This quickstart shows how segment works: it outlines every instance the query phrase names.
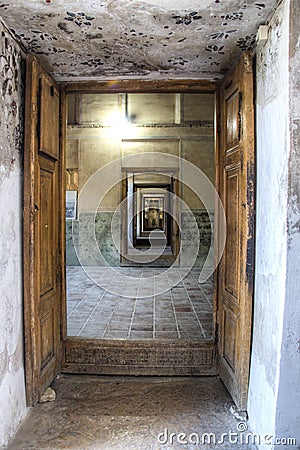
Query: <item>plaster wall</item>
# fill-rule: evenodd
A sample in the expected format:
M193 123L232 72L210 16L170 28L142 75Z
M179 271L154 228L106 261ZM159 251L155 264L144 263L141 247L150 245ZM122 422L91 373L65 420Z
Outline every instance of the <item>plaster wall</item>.
M300 312L299 303L300 281L300 166L300 44L300 27L299 23L300 11L300 5L298 0L290 0L290 19L289 66L290 80L289 84L290 90L289 94L290 116L290 150L289 163L287 231L288 235L287 258L287 273L285 291L286 299L285 303L280 366L279 392L276 415L276 435L292 437L296 439L298 446L300 445L300 327Z
M294 136L294 153L293 145L290 141L290 103L289 98L293 98L293 84L297 85L297 69L291 77L289 55L290 47L296 36L290 33L290 20L295 12L290 15L290 0L281 3L270 22L268 40L264 47L257 52L257 199L255 290L253 339L248 406L250 428L260 436L260 449L284 448L270 443L276 438L295 437L295 433L299 433L299 402L295 401L299 391L299 313L296 313L296 285L299 280L299 221L299 191L299 175L296 183L296 140ZM298 130L299 122L291 123L291 129ZM292 165L290 157L295 158ZM299 39L295 41L299 47Z
M78 189L80 190L88 179L99 169L117 159L125 156L147 152L156 152L156 161L152 164L160 167L162 163L159 153L166 153L183 158L191 162L204 172L214 184L215 177L214 146L214 94L128 94L127 98L121 94L86 94L68 95L68 102L67 165L68 170L78 169ZM192 208L202 208L203 204L188 190L183 190L182 195L183 200ZM111 208L115 208L121 200L121 191L114 190L115 196L110 198ZM124 113L128 114L129 124L124 121Z
M22 57L21 52L4 27L0 24L0 76L1 80L0 89L0 189L0 312L0 437L0 447L5 446L26 414L23 352L22 277L22 209L22 130L23 108L23 80Z
M152 152L151 167L161 168L166 164L161 154L172 155L178 157L176 170L183 172L180 158L187 160L200 169L214 184L215 174L214 133L214 94L176 94L127 94L69 94L68 99L68 122L66 167L68 180L75 180L73 174L77 171L78 188L79 192L94 173L114 161L119 161L112 170L117 170L121 179L122 170L131 169L135 166L145 170L147 166L143 159L143 153ZM122 183L117 183L102 199L95 217L95 233L98 245L106 261L111 265L116 266L120 265L120 255L113 242L111 231L111 225L114 212L122 200ZM78 209L80 216L80 224L76 221L67 221L66 232L66 265L79 265L73 245L74 240L80 233L80 256L90 265L96 265L100 262L94 258L89 236L91 210L86 202L83 205L79 194ZM207 212L201 200L193 191L182 183L180 187L180 196L193 212L200 235L200 246L196 266L202 266L209 250L211 238L211 223ZM109 181L113 178L113 173L101 171L101 182L110 185ZM191 224L187 222L187 218L181 215L182 232L190 233ZM90 201L99 197L98 186L96 183L90 193ZM198 245L198 231L189 238L191 246ZM130 168L125 157L130 155L140 155L138 159L130 158ZM67 186L71 186L76 189L76 185L67 182ZM121 221L119 221L119 230L117 234L121 234ZM124 121L125 115L129 120L129 124Z

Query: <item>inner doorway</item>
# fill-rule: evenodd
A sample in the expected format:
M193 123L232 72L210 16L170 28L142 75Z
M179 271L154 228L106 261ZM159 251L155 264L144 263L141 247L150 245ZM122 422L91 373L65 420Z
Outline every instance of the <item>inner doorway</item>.
M192 93L148 94L95 94L69 93L66 160L67 216L66 221L67 309L67 335L71 338L130 340L204 341L213 343L215 310L213 298L213 277L208 277L204 284L199 284L199 276L213 244L214 209L208 210L201 199L201 193L193 191L184 180L189 176L187 162L211 181L212 188L215 183L215 92ZM107 184L103 194L99 186L105 177L115 181ZM98 199L96 212L91 206L91 196ZM112 172L119 172L119 179L113 179ZM99 259L95 254L95 245L101 255ZM90 239L89 228L97 239ZM86 197L82 190L90 191ZM96 185L89 189L89 183Z

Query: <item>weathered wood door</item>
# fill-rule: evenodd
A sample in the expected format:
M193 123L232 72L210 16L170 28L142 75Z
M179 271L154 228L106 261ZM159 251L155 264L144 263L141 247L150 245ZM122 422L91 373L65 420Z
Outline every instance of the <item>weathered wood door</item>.
M227 227L226 243L220 266L219 279L218 312L218 355L219 372L239 410L246 410L248 387L251 335L253 286L254 216L254 115L252 59L249 53L245 52L238 63L228 74L223 81L220 92L220 102L221 126L219 162L220 168L220 195L226 215Z
M62 256L60 238L60 229L62 221L61 195L60 178L61 174L60 155L60 127L59 122L60 95L56 84L37 62L31 54L27 59L26 90L25 144L24 153L24 303L25 325L25 353L26 375L27 401L29 405L34 404L60 370L60 338L62 275Z

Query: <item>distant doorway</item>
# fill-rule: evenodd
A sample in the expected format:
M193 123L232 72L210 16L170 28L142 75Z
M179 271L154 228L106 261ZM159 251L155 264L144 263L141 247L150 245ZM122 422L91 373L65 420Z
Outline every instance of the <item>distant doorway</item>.
M123 172L124 185L125 185L123 192L126 212L123 216L125 221L121 238L123 242L122 247L121 266L133 266L146 265L149 267L169 267L174 264L177 257L179 248L178 217L177 207L174 199L176 198L176 187L177 183L173 171L169 172L163 169L156 168L156 172L145 170L128 170Z

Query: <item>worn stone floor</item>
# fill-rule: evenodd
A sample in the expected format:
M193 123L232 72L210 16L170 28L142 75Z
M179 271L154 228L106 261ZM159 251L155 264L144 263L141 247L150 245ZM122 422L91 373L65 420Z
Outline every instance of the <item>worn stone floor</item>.
M211 279L200 285L198 281L200 269L193 269L187 273L176 269L168 272L164 269L142 268L109 268L101 267L89 268L90 278L81 266L68 266L67 271L67 317L68 335L104 339L176 339L191 339L210 340L213 336L213 283Z
M230 397L219 378L215 377L166 378L156 377L116 377L63 375L52 384L58 396L54 402L36 404L8 447L9 450L61 450L65 449L82 450L154 450L205 449L218 448L226 450L255 449L254 445L245 443L247 423L236 419L229 410L233 403Z

